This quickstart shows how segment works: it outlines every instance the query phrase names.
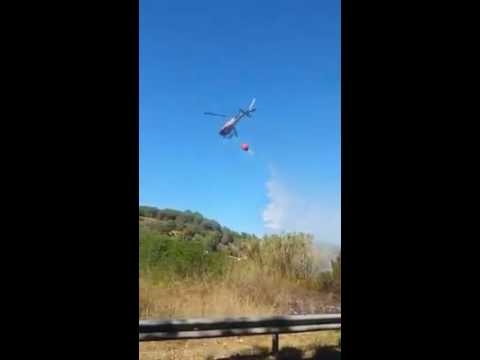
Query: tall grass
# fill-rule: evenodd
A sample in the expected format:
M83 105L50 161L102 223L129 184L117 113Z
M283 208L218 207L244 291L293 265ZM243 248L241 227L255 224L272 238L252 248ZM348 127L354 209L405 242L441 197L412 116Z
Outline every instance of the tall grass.
M300 284L272 273L266 274L254 263L249 260L242 263L231 263L229 268L221 278L208 278L200 279L188 278L171 281L157 280L142 276L140 284L140 316L143 318L160 317L164 318L175 317L216 316L237 316L283 314L288 312L291 300L300 297L307 297L317 293L308 290ZM311 297L312 301L318 301L318 297Z
M323 300L321 277L316 266L312 250L312 237L302 234L295 234L268 236L261 240L250 239L234 245L236 254L241 253L241 258L232 258L228 252L212 252L207 245L201 241L185 241L145 231L140 237L140 318L160 317L167 318L210 316L236 316L284 314L288 312L292 301L299 298L310 299L312 306Z

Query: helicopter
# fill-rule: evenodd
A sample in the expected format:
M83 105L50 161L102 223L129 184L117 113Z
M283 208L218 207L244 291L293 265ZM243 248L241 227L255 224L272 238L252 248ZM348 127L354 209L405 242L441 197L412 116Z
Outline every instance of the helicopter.
M256 99L254 98L251 102L247 110L239 109L239 112L234 116L229 118L224 124L220 130L219 133L222 137L230 139L234 136L238 137L238 133L235 127L243 116L251 117L251 113L257 110L255 106ZM226 118L229 117L226 115L209 112L205 112L204 115L219 116Z

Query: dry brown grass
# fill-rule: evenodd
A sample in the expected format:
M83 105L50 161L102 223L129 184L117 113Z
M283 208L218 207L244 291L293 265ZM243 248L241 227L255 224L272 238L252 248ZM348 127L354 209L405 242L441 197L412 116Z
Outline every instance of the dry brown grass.
M272 342L271 336L265 335L259 336L237 337L209 339L203 340L178 340L159 342L146 342L140 344L140 360L181 359L218 359L232 357L238 354L245 355L264 355L266 359L271 350ZM310 358L317 348L324 346L338 346L339 333L331 331L326 332L322 332L280 335L279 346L281 350L287 348L294 348L303 352L304 358Z
M292 313L292 303L302 299L304 307L299 312L314 313L320 304L329 302L329 295L323 294L306 281L293 280L274 271L267 271L265 266L260 266L260 260L233 261L224 275L220 278L154 280L147 276L140 276L140 319L174 319L208 317L253 316L284 315ZM263 354L261 358L267 359L271 348L271 336L250 336L199 340L178 340L159 342L146 342L140 344L140 360L181 359L225 359L239 354L246 355ZM337 346L339 337L339 332L330 331L300 334L280 335L280 349L290 347L303 352L306 358L312 355L315 349L321 346Z
M140 278L140 318L179 318L272 315L281 315L292 313L292 303L299 300L303 301L303 312L315 312L315 308L324 302L328 301L328 296L320 294L317 290L310 290L304 284L287 279L274 274L268 274L261 272L256 264L247 260L233 265L222 279L187 280L164 282L155 282L147 278Z

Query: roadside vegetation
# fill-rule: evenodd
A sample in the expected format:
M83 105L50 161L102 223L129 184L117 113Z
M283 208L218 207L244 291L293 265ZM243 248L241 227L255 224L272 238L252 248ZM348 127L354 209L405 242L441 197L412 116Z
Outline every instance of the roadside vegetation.
M326 270L311 235L302 233L270 235L259 238L253 235L233 231L195 212L166 209L162 210L150 207L139 207L139 232L140 318L167 318L266 315L320 312L322 307L339 304L341 300L341 259L339 254Z

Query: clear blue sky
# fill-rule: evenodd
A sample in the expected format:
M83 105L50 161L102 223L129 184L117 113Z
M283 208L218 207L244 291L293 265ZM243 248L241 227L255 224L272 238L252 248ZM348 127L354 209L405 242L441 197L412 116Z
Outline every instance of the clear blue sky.
M235 230L259 234L269 231L313 231L323 242L340 243L340 0L310 1L184 1L140 0L140 204L197 211ZM217 133L224 119L202 115L206 110L234 115L239 107L246 108L253 97L257 98L257 110L252 119L243 119L238 126L239 139L224 140ZM240 142L249 143L254 154L250 155L240 149Z

